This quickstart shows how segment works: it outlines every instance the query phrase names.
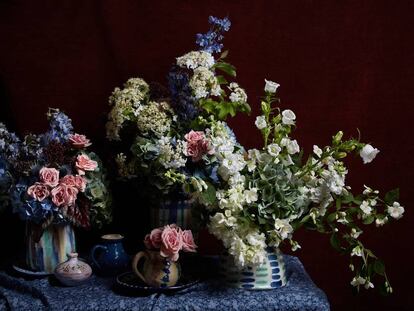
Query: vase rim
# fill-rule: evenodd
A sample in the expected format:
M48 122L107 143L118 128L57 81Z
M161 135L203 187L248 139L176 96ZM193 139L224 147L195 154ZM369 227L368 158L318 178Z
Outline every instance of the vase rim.
M123 235L119 234L104 234L106 235L102 235L101 238L102 239L106 241L115 241L120 240L124 238Z

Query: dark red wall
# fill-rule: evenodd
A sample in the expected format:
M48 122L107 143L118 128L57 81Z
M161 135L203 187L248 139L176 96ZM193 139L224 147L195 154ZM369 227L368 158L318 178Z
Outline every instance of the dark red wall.
M326 292L334 310L414 310L412 293L414 257L412 248L413 198L413 156L414 54L414 2L409 0L391 1L316 1L312 0L290 1L80 1L3 1L0 6L0 118L20 133L44 130L46 125L44 115L48 107L59 107L71 116L77 129L94 139L96 148L104 150L104 119L108 110L107 98L114 87L122 84L128 77L139 76L148 81L165 82L165 75L176 57L194 48L194 33L206 31L208 15L229 16L233 26L224 44L230 51L230 60L238 69L238 80L247 90L253 110L252 117L240 116L230 122L242 143L249 147L260 145L260 138L253 124L265 78L280 82L283 107L294 109L298 118L298 127L295 136L308 151L313 144L324 145L338 129L355 136L359 127L364 141L371 142L382 151L372 165L363 165L360 160L351 160L349 181L358 192L365 182L382 190L401 186L401 204L406 207L406 215L402 220L381 230L367 229L362 240L385 259L395 294L385 300L373 292L353 298L348 286L351 276L347 267L347 260L331 250L327 238L306 232L299 233L303 248L298 254L316 284Z

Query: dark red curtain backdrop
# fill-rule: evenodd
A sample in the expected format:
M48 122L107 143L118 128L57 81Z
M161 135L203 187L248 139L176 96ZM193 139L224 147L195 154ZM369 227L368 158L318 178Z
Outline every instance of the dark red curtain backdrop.
M339 128L348 135L357 135L357 127L362 131L362 140L370 142L382 151L371 165L363 165L359 159L350 159L349 182L358 192L364 183L386 190L400 185L402 205L406 208L405 218L380 230L366 229L362 239L386 261L395 294L385 299L371 291L354 298L348 286L352 274L347 269L347 259L331 250L327 238L308 232L297 233L303 246L298 255L315 282L326 292L334 310L414 310L412 291L414 279L413 269L412 230L414 217L413 202L413 156L414 54L414 2L409 0L393 1L316 1L312 0L292 1L89 1L2 1L0 6L0 119L21 134L31 131L43 131L46 126L45 113L48 107L59 107L71 116L77 130L91 137L96 148L105 154L104 123L108 110L107 99L114 86L120 86L128 77L139 76L148 81L165 82L166 73L176 57L194 48L195 33L207 30L207 15L230 16L232 27L225 40L225 47L230 50L229 60L238 68L238 80L248 93L253 112L250 117L240 116L230 121L241 142L248 147L261 145L260 138L253 124L265 78L279 82L282 105L296 111L298 126L295 136L306 150L310 151L312 144L325 145Z

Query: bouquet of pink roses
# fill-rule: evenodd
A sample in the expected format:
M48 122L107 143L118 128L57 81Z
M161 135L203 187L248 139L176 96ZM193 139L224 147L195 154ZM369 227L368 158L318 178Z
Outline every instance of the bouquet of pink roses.
M197 247L194 241L193 236L191 230L183 230L175 224L167 225L166 226L153 229L150 233L145 236L144 243L147 249L152 250L160 250L160 255L173 261L177 261L179 257L179 253L181 250L185 252L196 252Z

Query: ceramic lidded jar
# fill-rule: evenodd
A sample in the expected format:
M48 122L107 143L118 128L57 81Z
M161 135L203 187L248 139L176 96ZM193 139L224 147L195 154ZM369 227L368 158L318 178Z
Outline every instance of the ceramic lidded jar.
M67 261L60 264L56 267L54 273L57 279L63 284L67 286L76 286L81 284L85 281L90 277L92 273L92 269L87 263L83 261L78 259L78 253L69 253Z

